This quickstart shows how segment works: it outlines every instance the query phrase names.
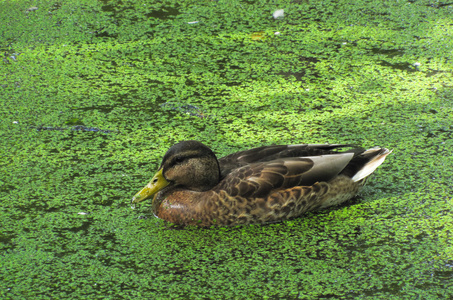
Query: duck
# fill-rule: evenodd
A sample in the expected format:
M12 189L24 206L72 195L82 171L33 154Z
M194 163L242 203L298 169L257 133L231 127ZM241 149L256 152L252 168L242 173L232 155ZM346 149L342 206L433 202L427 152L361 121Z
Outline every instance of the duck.
M188 140L173 144L165 154L158 170L147 185L131 198L133 207L144 200L152 198L152 209L155 216L176 225L186 226L190 225L206 227L272 223L298 217L307 212L322 209L340 204L355 196L368 178L392 151L382 147L376 147L365 149L346 144L304 144L263 146L234 153L218 159L213 151L200 141Z

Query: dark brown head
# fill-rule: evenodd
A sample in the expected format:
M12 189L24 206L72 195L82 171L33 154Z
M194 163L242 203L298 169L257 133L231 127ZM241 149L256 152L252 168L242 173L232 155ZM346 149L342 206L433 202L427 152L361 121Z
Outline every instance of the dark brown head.
M184 141L174 145L168 150L163 159L160 168L165 179L177 186L190 190L203 191L210 189L218 184L220 175L219 165L216 157L212 150L200 142L196 141Z
M218 162L216 157L212 150L203 144L197 141L184 141L174 145L168 150L164 156L159 170L145 188L135 195L131 202L137 203L151 197L164 188L168 186L167 190L174 188L179 188L197 191L206 191L218 184L220 177L220 171Z

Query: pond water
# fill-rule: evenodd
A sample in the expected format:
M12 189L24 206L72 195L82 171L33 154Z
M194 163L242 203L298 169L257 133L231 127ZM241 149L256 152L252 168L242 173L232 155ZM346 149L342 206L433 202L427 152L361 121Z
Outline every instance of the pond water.
M1 40L0 163L0 295L2 299L33 298L92 298L215 299L291 299L350 298L447 299L453 297L452 208L452 120L453 78L451 56L453 48L452 5L433 6L424 2L338 1L184 1L143 2L129 1L51 1L30 5L19 1L0 3ZM209 228L178 228L154 217L149 202L132 211L130 198L147 183L157 169L166 150L177 141L196 139L210 146L220 156L261 145L301 143L350 143L365 147L383 146L394 150L358 196L343 205L275 224ZM284 18L273 19L272 12L284 8Z

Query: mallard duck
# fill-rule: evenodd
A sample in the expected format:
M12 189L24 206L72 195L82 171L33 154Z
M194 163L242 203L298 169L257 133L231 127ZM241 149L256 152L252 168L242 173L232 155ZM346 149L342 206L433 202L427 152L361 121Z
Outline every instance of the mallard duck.
M157 217L179 225L196 225L200 226L253 224L274 222L299 216L306 212L324 208L339 204L353 197L364 183L366 178L380 165L391 152L385 148L376 147L367 150L355 148L339 153L338 148L351 147L350 145L330 144L308 144L264 146L231 154L218 160L212 149L197 141L183 141L172 146L165 154L159 169L149 183L131 199L134 205L153 196L152 209Z

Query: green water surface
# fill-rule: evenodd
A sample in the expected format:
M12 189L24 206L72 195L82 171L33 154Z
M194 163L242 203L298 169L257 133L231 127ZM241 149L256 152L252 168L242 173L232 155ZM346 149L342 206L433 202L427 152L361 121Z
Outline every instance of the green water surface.
M401 1L230 0L130 1L51 1L0 1L0 299L432 299L453 298L453 72L453 4L435 0ZM164 153L175 142L194 138L210 146L220 156L260 145L302 143L353 143L364 147L383 146L394 150L357 198L343 205L280 223L227 228L173 228L153 216L149 202L132 211L128 202L144 186L156 170ZM272 12L284 8L284 18L273 19Z

